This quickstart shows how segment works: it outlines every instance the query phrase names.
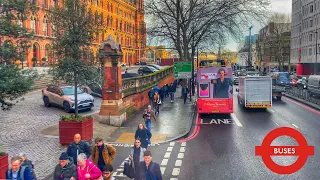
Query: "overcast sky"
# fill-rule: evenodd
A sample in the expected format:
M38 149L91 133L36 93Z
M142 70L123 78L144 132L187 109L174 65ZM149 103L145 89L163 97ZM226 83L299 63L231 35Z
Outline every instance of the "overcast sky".
M271 7L274 12L277 12L289 14L290 13L291 15L292 1L293 0L270 0L271 2ZM225 47L233 51L237 51L237 43L231 40L230 39L230 43ZM259 32L259 31L262 27L258 24L253 24L254 28L253 26L252 33L254 34ZM249 31L248 29L247 35L249 35ZM245 34L244 35L245 37Z

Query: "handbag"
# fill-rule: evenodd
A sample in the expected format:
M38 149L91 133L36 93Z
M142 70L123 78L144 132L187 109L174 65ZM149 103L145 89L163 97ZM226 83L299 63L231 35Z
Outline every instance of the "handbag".
M131 179L134 178L135 174L135 170L133 166L134 163L130 160L129 162L125 162L124 164L124 168L123 173L125 175Z

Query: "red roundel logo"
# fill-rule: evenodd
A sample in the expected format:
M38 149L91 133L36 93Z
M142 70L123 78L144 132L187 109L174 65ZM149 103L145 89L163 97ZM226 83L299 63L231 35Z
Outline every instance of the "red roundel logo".
M264 139L261 146L255 146L255 156L262 156L262 159L266 166L272 171L279 174L291 174L299 170L303 167L307 160L309 156L314 156L314 146L309 146L306 140L302 134L298 131L292 128L286 127L282 127L271 131ZM281 136L288 136L294 138L298 142L299 146L270 146L273 140ZM282 166L277 164L272 160L271 156L298 156L297 161L291 165L287 166Z

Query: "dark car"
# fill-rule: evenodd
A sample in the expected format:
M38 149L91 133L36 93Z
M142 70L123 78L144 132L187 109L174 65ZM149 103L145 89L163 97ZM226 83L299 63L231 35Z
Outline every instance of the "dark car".
M100 97L102 97L102 89L101 85L100 85L97 83L92 83L86 86L83 86L82 89L83 91L93 96Z
M144 67L140 67L138 70L138 74L141 75L150 74L155 72L158 71L158 70L152 67L148 66L142 66Z
M158 70L160 70L164 68L160 66L155 64L148 64L150 65L146 65L152 67Z
M133 78L139 76L139 74L135 73L126 73L122 74L122 79L131 78Z
M136 62L135 65L147 65L147 63L145 62Z

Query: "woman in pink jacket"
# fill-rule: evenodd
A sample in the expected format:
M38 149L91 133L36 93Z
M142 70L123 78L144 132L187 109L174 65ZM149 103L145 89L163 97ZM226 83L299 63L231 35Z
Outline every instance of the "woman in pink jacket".
M77 167L78 175L78 180L101 180L102 178L102 173L99 168L92 163L89 159L87 159L86 155L83 153L82 153L78 155L78 163Z

